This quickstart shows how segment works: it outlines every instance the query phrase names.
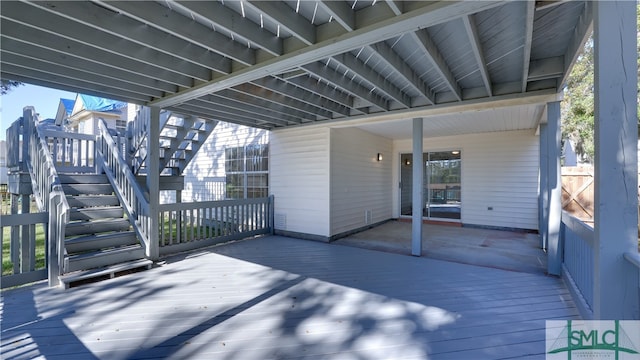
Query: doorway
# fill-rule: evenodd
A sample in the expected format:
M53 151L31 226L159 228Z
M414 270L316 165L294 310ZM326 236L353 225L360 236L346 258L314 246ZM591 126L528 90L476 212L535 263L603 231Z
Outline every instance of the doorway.
M423 153L424 165L422 166L423 172L423 180L424 196L422 200L423 217L429 219L438 219L461 220L461 150L452 150L450 151L429 152ZM412 216L412 182L413 158L412 154L401 154L401 216Z

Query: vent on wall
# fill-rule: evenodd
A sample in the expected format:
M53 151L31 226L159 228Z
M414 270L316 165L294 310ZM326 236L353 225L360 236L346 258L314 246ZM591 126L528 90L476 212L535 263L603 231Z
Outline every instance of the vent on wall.
M365 225L368 225L372 223L372 210L365 210Z
M274 227L279 230L286 230L286 214L280 213L276 213L274 216Z

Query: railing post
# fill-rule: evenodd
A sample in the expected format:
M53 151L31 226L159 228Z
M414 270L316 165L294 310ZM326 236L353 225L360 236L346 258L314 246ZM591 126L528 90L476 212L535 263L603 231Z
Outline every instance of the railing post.
M48 245L47 243L48 251L47 267L48 271L48 283L49 287L59 286L60 267L58 249L58 241L59 241L57 231L59 227L59 222L63 219L60 219L57 206L50 206L48 224ZM51 193L49 204L55 204L55 197L58 195Z
M547 184L548 188L548 206L546 230L547 232L547 239L548 273L554 275L561 275L562 250L560 246L560 226L562 214L561 192L562 186L560 167L561 145L561 139L560 102L551 102L547 104L547 133L548 176Z
M151 115L149 120L149 124L147 158L147 187L149 191L149 227L148 231L149 237L149 246L147 250L147 256L152 260L157 260L159 257L159 198L159 159L160 111L160 107L151 107Z
M594 46L595 172L595 203L594 230L595 234L594 285L594 319L640 319L638 288L638 271L633 271L622 255L627 252L637 252L638 197L637 146L638 137L637 112L637 35L636 2L626 1L596 1L592 3L594 10Z

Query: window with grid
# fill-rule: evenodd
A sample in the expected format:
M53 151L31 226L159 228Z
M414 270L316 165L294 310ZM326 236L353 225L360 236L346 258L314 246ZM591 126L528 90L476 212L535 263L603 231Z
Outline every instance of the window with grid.
M269 149L267 144L252 144L242 147L225 148L226 197L230 199L255 198L268 197L268 153Z

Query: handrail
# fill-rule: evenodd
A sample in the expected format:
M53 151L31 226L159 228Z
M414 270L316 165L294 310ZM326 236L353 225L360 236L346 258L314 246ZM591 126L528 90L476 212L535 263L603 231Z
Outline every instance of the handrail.
M131 170L129 166L120 154L118 147L110 134L104 121L105 120L99 119L99 132L97 144L97 156L101 164L106 175L113 186L116 194L123 206L125 211L139 238L148 257L152 245L149 237L150 229L149 202Z
M638 268L639 272L640 270L640 253L636 252L625 252L623 256L628 262Z
M70 208L60 182L55 164L46 141L36 123L35 109L31 107L26 109L23 119L24 134L23 141L28 141L28 154L23 154L23 158L31 175L32 189L39 207L44 211L49 211L50 219L48 231L49 249L48 259L49 277L49 286L58 285L58 276L62 274L63 268L65 227L69 220L69 212Z
M7 151L7 168L14 168L20 166L22 159L22 153L20 136L22 132L22 128L23 120L21 116L9 126L6 131Z
M131 151L133 155L131 159L133 168L133 172L137 174L142 167L146 160L147 153L141 154L141 149L146 148L148 144L146 144L148 132L148 127L151 115L150 108L148 107L142 107L138 110L134 119L131 123L131 141L132 147ZM172 112L167 110L162 110L160 118L160 129L162 129L172 115Z

